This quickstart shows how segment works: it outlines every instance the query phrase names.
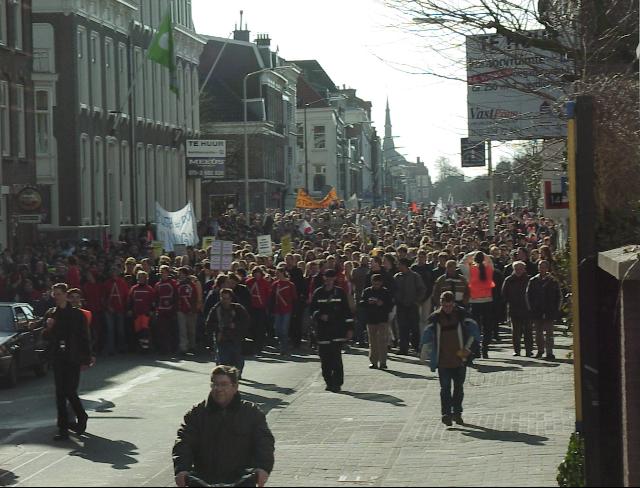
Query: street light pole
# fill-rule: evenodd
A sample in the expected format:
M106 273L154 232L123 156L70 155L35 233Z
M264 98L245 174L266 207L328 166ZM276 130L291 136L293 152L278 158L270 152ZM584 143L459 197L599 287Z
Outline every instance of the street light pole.
M283 79L287 84L288 80L276 72L277 68L288 69L288 66L281 66L283 67L266 68L246 74L243 80L243 101L244 123L244 159L245 181L245 204L246 220L248 227L251 223L250 211L249 170L249 158L248 135L248 129L247 88L247 82L249 77L267 72L271 72Z

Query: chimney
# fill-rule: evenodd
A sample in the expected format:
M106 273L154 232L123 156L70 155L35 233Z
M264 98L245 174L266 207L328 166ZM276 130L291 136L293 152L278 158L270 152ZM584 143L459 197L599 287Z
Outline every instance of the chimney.
M260 48L270 48L271 40L268 34L258 34L256 41L255 39L255 44Z
M243 29L243 12L241 9L240 14L240 21L239 30L237 24L234 33L234 40L248 42L250 42L250 32L247 27L246 22Z

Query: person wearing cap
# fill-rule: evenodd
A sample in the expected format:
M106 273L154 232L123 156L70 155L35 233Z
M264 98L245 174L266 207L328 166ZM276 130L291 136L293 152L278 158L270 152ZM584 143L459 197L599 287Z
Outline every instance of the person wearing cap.
M352 338L354 322L346 293L342 289L335 286L335 282L337 273L332 268L324 272L324 286L316 290L313 295L310 306L310 314L315 325L318 348L321 361L323 377L326 383L326 390L337 393L341 391L344 380L344 372L341 352L343 344Z

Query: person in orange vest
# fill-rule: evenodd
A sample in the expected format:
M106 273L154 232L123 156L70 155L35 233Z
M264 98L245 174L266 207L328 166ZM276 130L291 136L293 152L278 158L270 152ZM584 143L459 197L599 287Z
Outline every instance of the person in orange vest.
M247 280L247 286L251 294L251 311L250 309L252 335L255 343L256 353L261 352L264 346L266 338L266 329L268 318L267 314L271 289L269 282L265 279L264 272L260 267L256 267L252 273L252 277Z
M489 346L494 335L494 330L496 326L496 321L493 300L493 290L495 287L495 283L493 279L493 263L491 257L485 254L481 251L476 251L468 254L464 257L461 266L461 271L469 283L471 312L472 317L480 326L482 333L482 358L488 359Z

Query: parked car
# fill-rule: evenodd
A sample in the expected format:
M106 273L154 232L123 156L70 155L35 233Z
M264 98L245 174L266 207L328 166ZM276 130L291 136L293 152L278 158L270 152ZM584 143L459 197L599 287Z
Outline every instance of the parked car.
M39 376L44 376L48 369L48 360L46 356L46 343L43 337L44 328L41 318L36 316L31 305L23 303L0 303L0 378L4 378L6 385L13 388L18 382L19 373L23 370L29 369Z

